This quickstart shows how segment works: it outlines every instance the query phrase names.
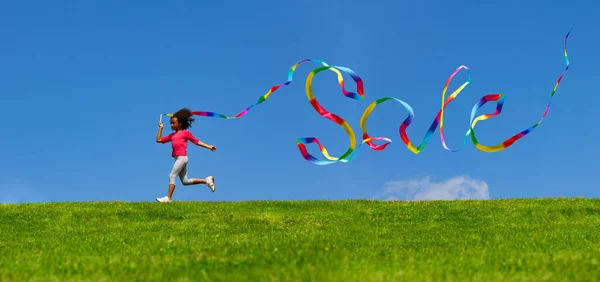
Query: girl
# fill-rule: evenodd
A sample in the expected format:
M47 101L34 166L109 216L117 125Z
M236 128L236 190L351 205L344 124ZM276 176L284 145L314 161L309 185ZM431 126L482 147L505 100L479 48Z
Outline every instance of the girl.
M183 108L174 114L170 120L171 129L176 131L162 138L163 123L159 122L159 127L156 142L164 144L170 141L172 144L172 156L175 161L170 177L168 195L161 198L155 198L159 202L171 202L173 192L175 188L176 178L178 176L184 186L199 184L206 184L214 193L215 189L214 176L209 176L204 179L192 178L188 180L186 167L188 162L187 151L187 140L191 141L194 144L209 149L214 152L217 147L208 145L197 139L186 129L191 128L191 124L194 120L191 112L188 108Z

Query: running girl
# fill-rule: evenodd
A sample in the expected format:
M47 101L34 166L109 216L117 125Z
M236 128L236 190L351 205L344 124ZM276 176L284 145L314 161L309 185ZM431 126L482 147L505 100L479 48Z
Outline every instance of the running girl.
M188 161L187 152L187 140L191 141L194 144L209 149L214 152L217 147L208 145L195 138L187 128L191 128L191 124L194 120L191 112L188 108L183 108L174 114L170 120L171 129L176 131L162 138L163 123L159 122L159 128L156 140L157 143L163 143L172 142L172 157L176 160L169 176L169 188L167 196L155 200L159 202L170 202L175 188L177 175L184 186L200 184L206 184L214 193L215 189L214 176L209 176L204 179L192 178L187 178L187 165Z

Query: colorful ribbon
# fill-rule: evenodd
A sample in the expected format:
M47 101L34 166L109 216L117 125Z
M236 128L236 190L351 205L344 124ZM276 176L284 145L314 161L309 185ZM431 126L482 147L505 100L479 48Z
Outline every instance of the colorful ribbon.
M366 121L377 105L389 100L393 100L403 105L408 112L408 117L404 120L399 129L400 135L402 140L409 150L416 154L420 153L429 141L439 123L441 141L444 148L452 152L458 152L466 146L467 139L470 135L475 147L484 152L497 152L505 149L540 125L548 113L551 101L565 73L569 68L569 62L567 52L567 42L572 29L565 36L564 49L564 55L566 62L566 67L558 79L552 92L546 109L542 117L537 123L513 136L498 144L489 146L479 143L475 135L474 128L478 122L500 114L504 103L505 94L489 94L484 96L474 106L471 113L469 130L465 134L462 147L456 150L449 149L446 144L443 131L444 110L470 82L470 69L463 65L459 66L449 77L442 92L442 106L418 147L414 146L407 135L406 130L414 118L414 112L408 103L393 97L384 97L376 100L366 108L360 120L360 126L363 131L361 143L357 146L356 137L353 130L347 122L339 116L328 111L319 104L314 95L312 88L312 81L315 75L324 70L329 70L336 73L344 96L360 101L364 100L364 92L363 81L355 72L348 68L339 66L331 66L320 60L305 59L292 66L288 73L288 81L274 86L264 95L259 98L254 104L232 117L213 112L201 111L192 112L194 115L230 119L235 119L244 115L255 106L264 102L274 92L282 86L290 84L295 70L300 64L310 61L323 65L309 73L305 86L308 99L313 108L322 116L341 126L346 132L350 140L350 145L346 152L340 157L332 157L321 143L314 137L298 138L296 142L301 154L307 161L319 165L325 165L337 162L348 162L354 158L362 145L366 143L372 150L383 150L393 141L385 137L370 137L366 129ZM449 85L453 78L462 69L467 70L467 80L446 99L446 93ZM497 101L496 111L491 114L485 114L475 117L479 109L487 102ZM320 160L308 153L306 144L316 143L327 160ZM357 93L347 91L344 86L344 80L341 72L348 74L355 82L357 89ZM385 141L384 145L376 145L373 141ZM173 116L172 112L163 116Z

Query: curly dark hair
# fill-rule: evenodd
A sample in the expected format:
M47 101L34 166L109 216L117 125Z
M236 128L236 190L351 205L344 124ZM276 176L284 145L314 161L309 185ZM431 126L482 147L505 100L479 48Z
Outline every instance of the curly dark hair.
M187 108L183 108L176 112L173 116L173 117L177 118L177 119L181 125L181 129L186 129L191 128L191 124L195 121L195 119L191 117L193 116L191 111Z

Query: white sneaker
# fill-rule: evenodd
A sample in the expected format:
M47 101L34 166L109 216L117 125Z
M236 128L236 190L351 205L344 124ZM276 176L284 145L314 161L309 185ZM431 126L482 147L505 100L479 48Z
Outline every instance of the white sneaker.
M171 199L168 198L168 196L167 196L160 198L156 198L156 201L159 202L171 202Z
M207 184L207 186L212 190L210 191L215 192L216 187L214 181L214 176L210 176L206 178Z

